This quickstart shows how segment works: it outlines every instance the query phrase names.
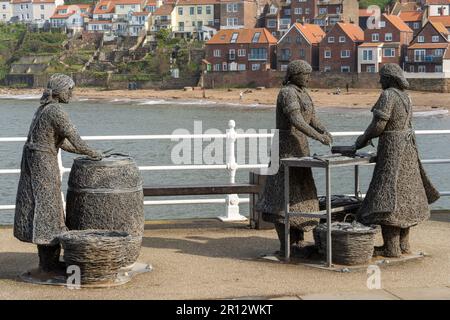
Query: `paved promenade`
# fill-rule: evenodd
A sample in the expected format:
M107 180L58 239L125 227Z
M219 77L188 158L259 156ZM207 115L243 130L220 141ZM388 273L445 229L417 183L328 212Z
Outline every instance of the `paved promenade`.
M106 289L91 289L71 290L61 287L31 285L18 281L17 274L37 265L36 246L13 239L11 228L0 227L0 299L214 299L223 298L246 299L401 299L450 299L450 224L444 215L412 229L412 246L419 251L424 251L429 257L396 265L381 267L381 290L367 290L367 275L364 270L347 273L340 273L303 266L271 262L259 259L260 255L274 252L279 247L274 229L263 231L248 229L245 224L227 224L214 220L205 220L147 223L140 261L152 264L154 268L152 272L138 276L123 286Z

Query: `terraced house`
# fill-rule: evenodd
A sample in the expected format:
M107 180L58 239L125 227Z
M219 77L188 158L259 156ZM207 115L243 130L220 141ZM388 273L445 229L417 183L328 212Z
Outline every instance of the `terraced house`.
M358 47L364 40L364 31L360 28L358 24L337 22L321 41L319 45L319 61L320 71L325 72L357 72L357 59Z
M280 38L288 31L291 25L291 4L290 0L271 0L264 9L264 15L265 19L264 26L271 32L274 37Z
M359 4L358 0L319 0L317 3L317 14L314 18L314 23L319 25L323 27L325 31L329 31L337 22L349 22L359 24Z
M244 71L249 72L264 71L275 68L276 61L275 56L275 52L277 40L266 28L255 28L251 29L221 30L206 43L205 50L205 59L212 72L221 72Z
M259 11L257 1L253 0L220 0L219 14L220 16L219 21L219 25L220 29L231 29L252 28L256 27L258 19Z
M172 27L172 16L174 13L174 4L164 4L159 7L152 13L151 20L151 31L156 32L162 29L171 29Z
M215 33L216 29L214 28L216 20L220 19L215 10L215 6L220 6L219 0L178 0L172 13L172 31L175 36L179 36L187 38L196 38L200 40L209 39Z
M312 66L313 70L319 70L319 44L325 36L325 33L320 26L312 24L306 24L294 23L285 35L278 41L277 48L277 69L280 71L286 71L288 63L292 60L302 59L308 62Z
M291 20L293 24L297 22L302 23L313 23L315 17L316 17L318 11L317 5L320 0L290 0L291 4Z
M18 21L25 22L44 22L50 19L54 12L56 7L64 4L64 0L11 0L12 8L12 16L17 17Z
M9 22L13 15L12 5L10 0L0 0L0 22Z
M56 7L55 11L50 18L50 22L52 27L65 27L69 29L76 30L84 30L84 22L88 17L91 12L92 14L93 7L88 4L79 4L77 5L63 5Z
M405 61L405 71L412 72L450 72L450 59L449 40L450 34L442 23L429 21L420 31L413 40L408 48L407 55Z
M406 54L407 48L413 37L413 31L398 16L383 14L378 25L374 28L369 28L364 31L364 42L358 48L358 72L378 72L381 67L387 63L396 63L403 67L404 58Z

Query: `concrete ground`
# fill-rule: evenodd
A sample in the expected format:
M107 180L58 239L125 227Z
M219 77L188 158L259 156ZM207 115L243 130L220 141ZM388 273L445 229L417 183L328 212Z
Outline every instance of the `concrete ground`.
M450 299L450 224L447 218L437 217L436 221L427 221L412 230L412 247L418 251L423 251L431 256L397 265L389 265L381 268L381 290L371 290L367 288L367 274L365 270L348 273L340 273L297 265L270 262L259 259L261 255L275 252L278 247L278 241L274 230L251 230L244 223L228 224L213 220L158 222L147 224L140 261L152 264L154 271L139 275L123 286L104 289L92 289L70 290L64 287L36 285L21 282L17 279L19 274L37 265L36 247L32 244L22 243L13 237L11 228L0 228L0 299L214 299L223 298L246 299L270 298L279 299Z

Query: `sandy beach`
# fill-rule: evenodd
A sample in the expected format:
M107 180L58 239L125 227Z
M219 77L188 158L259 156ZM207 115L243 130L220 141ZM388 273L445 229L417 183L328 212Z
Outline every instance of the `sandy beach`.
M175 99L204 99L216 102L233 103L247 105L263 105L274 106L275 104L279 88L268 88L260 90L254 89L208 89L204 92L200 89L196 89L188 91L180 90L106 90L98 88L76 88L74 95L76 99L162 99L166 100ZM316 107L350 108L355 109L368 109L375 103L380 93L380 90L372 89L351 89L348 93L343 90L340 95L333 94L333 90L329 89L310 89L311 96L314 102ZM410 91L410 95L412 99L415 111L425 111L439 109L450 109L450 93L442 93ZM0 88L0 96L11 95L41 95L42 89L16 89ZM240 100L240 92L244 92L242 100Z

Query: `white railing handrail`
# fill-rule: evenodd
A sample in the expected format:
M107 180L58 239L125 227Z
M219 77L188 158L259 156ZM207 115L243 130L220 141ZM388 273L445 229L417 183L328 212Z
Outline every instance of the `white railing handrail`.
M226 139L228 148L230 148L232 154L227 154L226 164L207 164L185 165L165 165L143 166L138 167L140 171L161 171L184 170L221 170L225 169L229 172L231 184L235 182L235 177L237 169L250 169L267 168L269 164L240 164L236 163L235 152L235 144L237 139L254 138L272 138L274 133L238 133L235 129L235 123L231 119L228 124L229 128L225 134L175 134L153 135L113 135L91 136L82 136L82 140L91 141L118 140L170 140L175 141L181 139ZM222 220L230 220L242 217L238 214L229 212L236 212L236 207L240 203L248 203L250 198L238 198L237 195L228 195L226 199L189 199L167 200L158 200L144 201L144 205L190 204L198 204L225 203L227 207L226 215ZM450 130L415 130L416 135L450 134ZM335 137L357 136L364 133L361 131L347 131L343 132L330 132ZM450 163L450 159L424 159L421 163L428 164L446 164ZM0 142L25 142L27 137L0 137ZM20 169L0 169L0 174L16 174L20 173ZM61 176L65 173L70 172L70 168L66 168L62 166L61 157L59 153ZM0 210L13 210L15 205L0 205ZM450 196L450 191L442 191L441 195L446 196Z

